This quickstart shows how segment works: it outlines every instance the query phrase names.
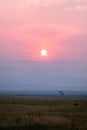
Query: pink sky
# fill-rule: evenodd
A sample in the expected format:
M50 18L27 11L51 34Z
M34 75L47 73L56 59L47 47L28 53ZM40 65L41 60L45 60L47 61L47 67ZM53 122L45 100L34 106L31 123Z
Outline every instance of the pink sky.
M55 60L53 59L60 60L58 59L64 60L62 59L81 60L86 61L86 59L85 55L87 55L87 0L57 0L0 0L0 60L8 60L6 59L21 60L19 59L28 60L30 59L35 60L39 60L41 59L40 54L40 50L44 48L48 50L48 55L47 59Z

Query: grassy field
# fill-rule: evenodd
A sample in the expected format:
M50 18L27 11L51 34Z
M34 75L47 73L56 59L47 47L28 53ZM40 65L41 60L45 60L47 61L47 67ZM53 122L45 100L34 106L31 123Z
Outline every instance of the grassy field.
M10 130L87 130L87 99L75 98L64 98L40 97L0 97L0 130L5 130L3 129Z

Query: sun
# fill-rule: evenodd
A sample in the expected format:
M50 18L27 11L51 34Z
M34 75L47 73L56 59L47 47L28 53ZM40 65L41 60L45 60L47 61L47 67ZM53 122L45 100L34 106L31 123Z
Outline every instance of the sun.
M42 49L41 52L41 56L47 56L47 50L46 49Z

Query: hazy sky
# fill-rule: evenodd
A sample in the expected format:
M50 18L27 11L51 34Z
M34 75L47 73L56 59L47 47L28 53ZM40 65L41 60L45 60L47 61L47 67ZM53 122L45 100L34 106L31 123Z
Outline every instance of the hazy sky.
M73 89L73 85L78 89L87 89L87 32L87 0L0 0L0 89L13 89L12 85L16 87L19 83L20 89L31 89L30 84L34 86L34 89L36 84L36 89L44 89L40 86L47 86L49 83L49 89L53 88L54 85L54 89ZM40 51L44 48L48 51L48 57L41 57ZM17 73L14 74L16 68L18 69ZM18 62L22 60L22 63Z

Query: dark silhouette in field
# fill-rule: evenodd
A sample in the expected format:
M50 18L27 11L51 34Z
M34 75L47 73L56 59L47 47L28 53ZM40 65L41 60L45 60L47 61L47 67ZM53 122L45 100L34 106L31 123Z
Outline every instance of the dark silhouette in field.
M64 96L64 92L62 91L58 91L58 93L62 96Z

